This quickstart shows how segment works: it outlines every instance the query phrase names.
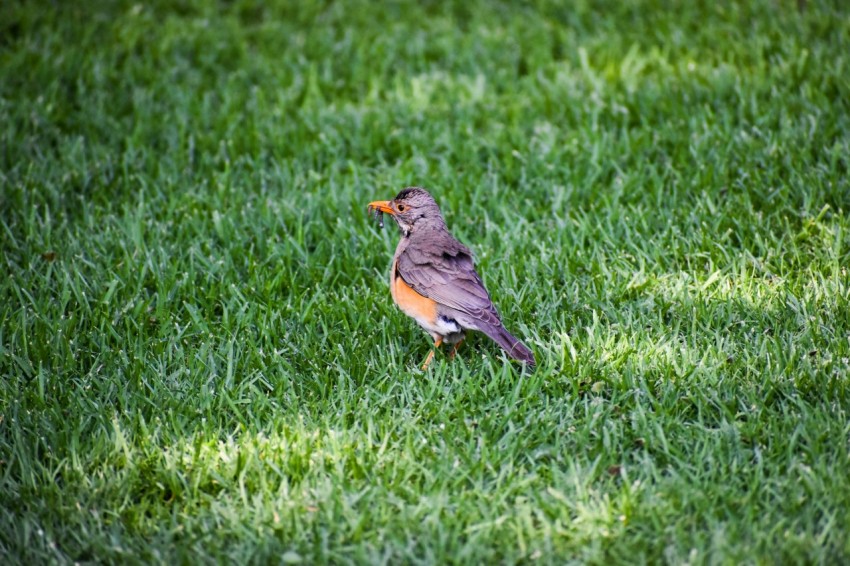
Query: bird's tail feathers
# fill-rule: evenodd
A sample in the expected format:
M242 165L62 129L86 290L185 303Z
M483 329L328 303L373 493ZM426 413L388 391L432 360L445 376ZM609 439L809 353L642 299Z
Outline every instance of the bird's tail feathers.
M518 339L512 335L502 326L490 327L481 330L491 338L513 358L523 362L531 366L536 366L536 361L533 352Z

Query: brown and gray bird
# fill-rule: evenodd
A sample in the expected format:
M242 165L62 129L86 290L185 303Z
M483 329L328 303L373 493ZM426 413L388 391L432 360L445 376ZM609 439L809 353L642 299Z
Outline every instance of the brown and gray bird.
M481 331L492 339L513 358L533 366L535 362L534 354L524 344L505 329L485 287L475 270L470 250L451 235L435 200L426 190L416 187L404 188L393 200L371 202L367 208L376 214L383 213L391 215L401 229L402 237L395 252L390 275L390 287L393 300L404 313L411 317L433 337L436 348L445 343L454 345L449 358L453 358L468 329ZM432 349L422 367L426 369L435 355Z

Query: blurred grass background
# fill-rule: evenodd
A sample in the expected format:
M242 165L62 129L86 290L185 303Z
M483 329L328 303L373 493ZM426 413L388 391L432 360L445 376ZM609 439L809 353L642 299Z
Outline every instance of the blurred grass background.
M0 290L0 551L6 562L250 562L467 563L496 562L839 563L850 559L848 227L850 131L850 14L843 2L676 2L659 0L548 2L187 2L5 2L0 9ZM386 281L396 230L381 230L365 215L365 205L415 183L433 190L454 233L475 251L480 271L509 327L536 351L540 367L524 374L484 338L472 339L453 364L442 356L427 374L417 371L430 340L391 304Z

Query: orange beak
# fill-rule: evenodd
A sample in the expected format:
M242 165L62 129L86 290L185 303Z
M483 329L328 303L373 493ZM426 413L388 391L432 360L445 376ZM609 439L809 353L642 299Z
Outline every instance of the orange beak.
M375 201L368 204L368 209L370 212L375 210L392 215L396 212L391 208L390 203L392 201Z

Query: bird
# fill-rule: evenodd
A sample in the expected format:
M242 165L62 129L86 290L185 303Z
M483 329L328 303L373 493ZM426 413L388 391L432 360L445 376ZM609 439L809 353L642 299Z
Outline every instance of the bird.
M383 220L382 214L389 214L399 226L401 237L393 258L390 274L390 287L392 299L401 311L416 321L434 339L434 346L421 367L426 371L434 356L434 352L443 344L453 345L449 358L453 359L468 330L481 331L493 340L511 357L533 367L536 363L533 351L506 330L488 292L475 269L471 251L450 233L438 204L428 191L420 187L406 187L390 201L372 201L366 210Z

